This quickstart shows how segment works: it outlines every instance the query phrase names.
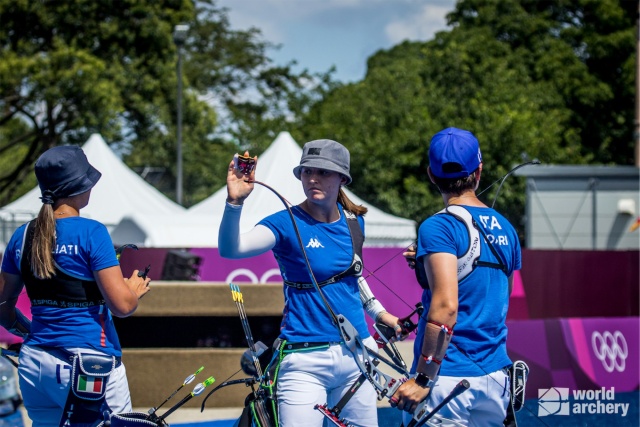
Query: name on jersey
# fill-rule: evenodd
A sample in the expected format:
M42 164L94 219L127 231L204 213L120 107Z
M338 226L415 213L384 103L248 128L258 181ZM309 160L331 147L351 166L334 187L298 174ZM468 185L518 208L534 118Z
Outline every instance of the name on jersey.
M51 251L53 255L59 254L78 255L79 251L78 249L78 245L73 245L69 244L67 245L63 245L57 244L55 248ZM21 258L21 250L17 249L15 252L15 257L18 262Z
M30 301L32 306L52 306L64 308L85 308L104 304L104 300L97 303L93 301L78 302L70 301L63 301L43 299L34 299Z
M502 226L500 224L498 220L495 216L481 215L479 217L483 227L484 228L490 231L487 233L487 239L490 244L494 244L502 246L508 246L509 244L508 239L506 235L497 235L491 234L496 230L502 230Z
M78 245L73 245L69 244L67 245L63 245L57 244L55 248L52 252L54 254L66 254L77 255L78 253Z

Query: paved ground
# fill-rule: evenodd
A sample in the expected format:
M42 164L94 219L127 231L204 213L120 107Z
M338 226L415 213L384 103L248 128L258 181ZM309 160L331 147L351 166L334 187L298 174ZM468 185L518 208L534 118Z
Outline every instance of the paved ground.
M188 408L186 409L179 409L169 416L167 420L170 424L174 424L198 422L215 420L239 418L242 408L225 408L205 409L205 411L201 413L199 408ZM28 417L23 407L21 407L22 416L22 420L24 427L31 427L31 421ZM0 427L20 427L19 422L12 422L4 425L0 419ZM134 408L134 412L140 412L145 413L150 408Z

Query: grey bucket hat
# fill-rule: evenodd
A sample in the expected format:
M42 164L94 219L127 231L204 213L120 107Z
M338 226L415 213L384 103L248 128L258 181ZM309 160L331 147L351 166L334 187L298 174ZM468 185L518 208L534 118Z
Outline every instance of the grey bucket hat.
M350 175L350 153L343 145L335 141L327 139L321 139L308 142L304 145L301 160L299 165L292 170L296 178L300 179L302 167L308 167L328 170L340 173L347 178L346 186L353 181Z

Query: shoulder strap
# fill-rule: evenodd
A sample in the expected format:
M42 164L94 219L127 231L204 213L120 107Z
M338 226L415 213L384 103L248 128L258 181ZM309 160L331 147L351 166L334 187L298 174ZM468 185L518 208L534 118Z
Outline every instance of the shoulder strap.
M356 255L362 260L362 252L364 241L364 235L360 226L357 216L348 210L344 209L343 211L349 228L351 237L353 250Z
M469 244L464 254L457 258L457 273L458 281L460 281L469 275L478 266L500 269L506 274L507 268L496 250L489 240L486 234L478 224L468 210L464 207L460 205L451 205L435 214L448 214L453 216L465 225L469 236ZM481 252L480 235L483 238L492 253L498 261L497 263L480 260ZM428 281L424 270L420 265L416 265L415 272L418 283L425 289L429 289Z
M460 221L465 224L469 238L469 244L464 254L458 258L458 268L457 273L458 277L458 281L460 281L471 273L476 265L476 261L479 259L481 251L480 236L477 225L468 210L461 206L457 205L452 205L447 207L438 213L439 214L445 213L453 216Z
M343 210L350 233L352 243L353 255L351 264L347 269L328 279L317 284L321 287L334 283L348 276L360 276L363 270L362 251L364 240L364 235L363 233L356 215L349 211ZM299 289L310 289L315 286L311 283L296 282L284 280L285 285Z
M28 222L25 228L20 256L20 267L21 275L24 277L31 273L30 259L31 259L30 255L32 247L34 234L35 220L33 220Z
M452 215L465 224L469 235L470 243L466 252L458 260L458 279L459 281L470 274L476 266L483 266L498 269L506 273L507 269L505 264L481 227L477 223L470 213L465 207L458 205L451 205L438 213L447 213ZM480 234L481 235L492 253L499 263L497 263L480 260L481 251L481 247L479 239Z

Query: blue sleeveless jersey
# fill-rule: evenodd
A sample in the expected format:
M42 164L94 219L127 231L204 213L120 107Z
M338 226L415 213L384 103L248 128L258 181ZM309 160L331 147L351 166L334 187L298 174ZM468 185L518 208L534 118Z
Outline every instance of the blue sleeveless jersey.
M32 318L31 332L24 343L32 345L66 348L92 348L107 354L121 356L121 349L111 313L105 305L98 306L65 308L44 306L31 306ZM54 259L58 268L68 275L85 280L95 280L92 272L118 265L112 241L105 226L96 221L80 217L73 217L56 220L56 245L54 249ZM21 275L20 268L21 251L26 224L23 225L14 233L7 246L2 262L2 271L10 274Z
M333 223L318 222L297 206L292 209L314 276L318 283L328 279L345 270L351 265L353 258L353 250L349 228L342 210L342 206L338 205L341 219ZM341 337L316 289L298 289L285 285L284 290L285 305L280 336L290 342L336 342L341 341ZM258 223L271 229L276 238L276 243L272 250L277 261L284 279L293 282L312 283L291 219L287 211L283 210L268 217ZM328 302L335 314L342 314L351 322L363 339L370 336L365 321L363 308L360 300L357 276L348 276L342 280L321 288ZM364 221L362 217L357 218L364 234Z
M510 223L493 208L464 206L482 229L507 268L506 274L499 269L488 267L478 266L458 283L458 314L453 336L440 369L440 375L451 376L482 376L498 370L511 364L506 347L507 332L506 321L509 299L508 276L521 268L521 250L517 233ZM421 264L425 255L433 253L450 253L459 257L466 252L469 245L469 238L466 224L449 214L436 214L423 222L419 229L418 247L416 256ZM421 352L427 315L431 300L431 290L424 290L422 300L425 310L419 324L418 333L414 347L414 363L412 369L414 373ZM481 249L480 261L498 263L484 238L480 235Z

